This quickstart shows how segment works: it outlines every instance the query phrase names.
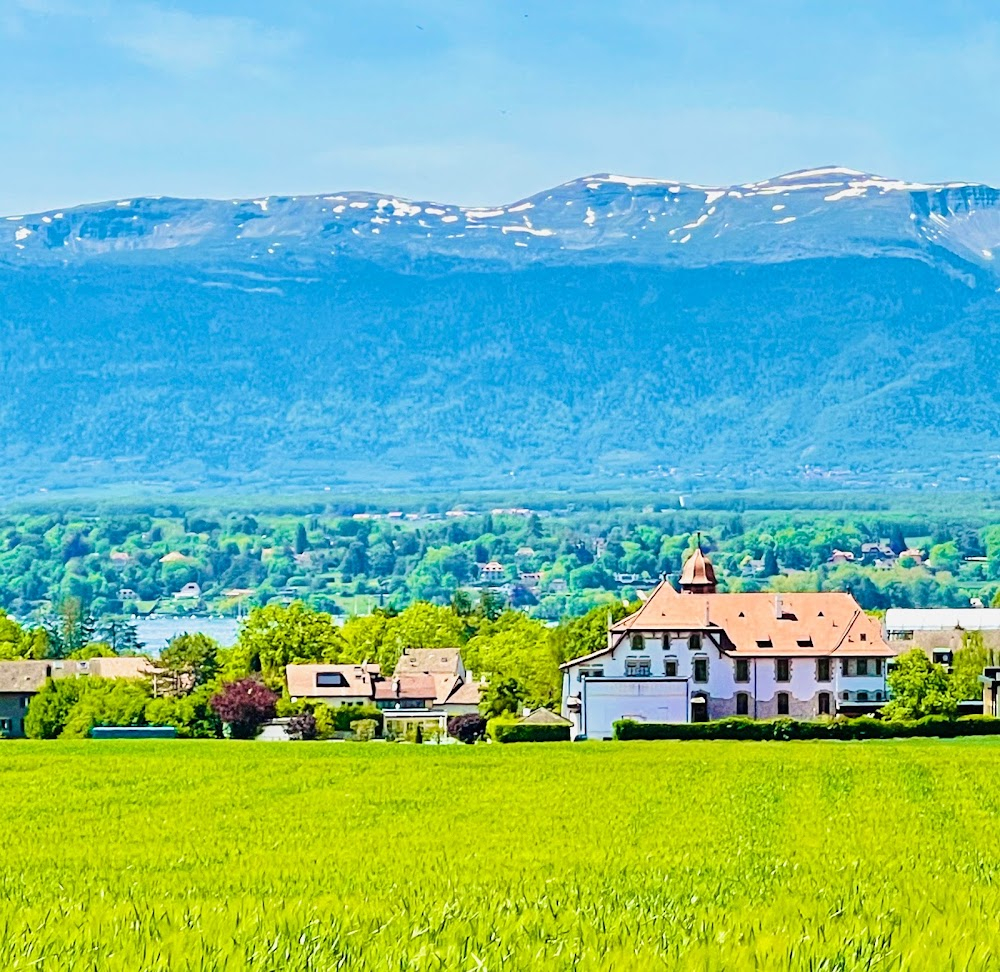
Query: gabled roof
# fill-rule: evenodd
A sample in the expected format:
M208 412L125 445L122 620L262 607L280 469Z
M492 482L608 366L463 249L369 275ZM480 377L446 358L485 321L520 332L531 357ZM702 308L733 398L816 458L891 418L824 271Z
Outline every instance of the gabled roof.
M481 684L471 679L467 679L459 682L460 683L453 687L449 695L441 701L453 704L479 705L481 693Z
M430 674L395 675L391 678L377 681L374 686L374 698L379 701L390 701L398 699L403 699L433 701L436 697L436 688L434 679Z
M0 662L0 693L33 693L39 691L44 685L48 676L51 663L46 661L25 660L21 661L6 661Z
M866 615L850 594L837 592L773 594L761 593L722 594L679 594L663 581L637 612L610 626L612 646L626 644L629 634L674 631L718 633L724 650L731 654L763 657L836 655L840 656L891 657L897 653L884 641L878 621ZM575 664L611 652L611 647L566 664Z
M395 675L422 673L460 675L465 671L459 648L426 649L406 648L400 657L394 670Z
M154 666L150 658L143 656L115 656L76 660L70 659L16 660L0 662L0 693L20 693L29 694L39 691L44 685L48 677L57 678L88 676L103 678L140 678L152 675Z
M293 697L337 698L372 697L372 675L378 675L378 667L369 665L303 664L291 664L286 667L286 678L289 695ZM317 674L341 674L346 684L338 686L317 686Z

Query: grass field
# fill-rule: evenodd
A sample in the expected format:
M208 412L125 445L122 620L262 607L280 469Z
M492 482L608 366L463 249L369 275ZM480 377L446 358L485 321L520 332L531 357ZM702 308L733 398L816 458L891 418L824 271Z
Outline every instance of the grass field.
M994 918L1000 911L1000 741L976 740L843 743L741 743L713 742L442 747L206 742L0 742L0 970L67 970L471 970L637 969L986 970L1000 965Z

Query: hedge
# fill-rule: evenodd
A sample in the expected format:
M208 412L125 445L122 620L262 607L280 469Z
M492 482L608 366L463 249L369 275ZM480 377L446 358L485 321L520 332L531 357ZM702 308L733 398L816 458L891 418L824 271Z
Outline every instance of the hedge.
M768 720L755 720L744 718L730 718L701 723L643 723L622 719L614 723L614 737L619 740L696 739L763 740L867 739L871 738L942 737L975 736L1000 734L1000 719L981 715L973 715L954 719L941 716L931 716L911 721L880 720L867 716L851 719L836 719L821 721L799 721L788 718Z
M488 724L488 732L493 741L500 743L535 742L570 741L570 726L522 724L502 719L492 719Z

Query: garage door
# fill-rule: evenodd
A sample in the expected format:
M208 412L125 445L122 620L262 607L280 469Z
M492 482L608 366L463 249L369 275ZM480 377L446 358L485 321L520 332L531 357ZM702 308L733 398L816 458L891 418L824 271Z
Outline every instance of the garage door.
M588 738L610 738L613 733L613 722L627 718L637 721L681 723L689 721L688 710L687 683L683 680L654 680L642 681L632 680L592 679L585 683L584 702L585 714L584 727Z

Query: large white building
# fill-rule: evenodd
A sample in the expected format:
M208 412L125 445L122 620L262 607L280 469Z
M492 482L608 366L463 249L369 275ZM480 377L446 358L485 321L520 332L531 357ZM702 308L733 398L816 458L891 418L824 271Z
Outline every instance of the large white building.
M876 711L887 699L886 666L895 653L883 638L879 622L865 614L851 595L845 593L717 594L713 566L699 548L683 567L679 593L663 580L637 612L609 626L607 647L563 664L562 714L573 722L572 737L611 738L615 721L625 718L649 722L703 721L736 715L760 719L788 716L801 719Z

